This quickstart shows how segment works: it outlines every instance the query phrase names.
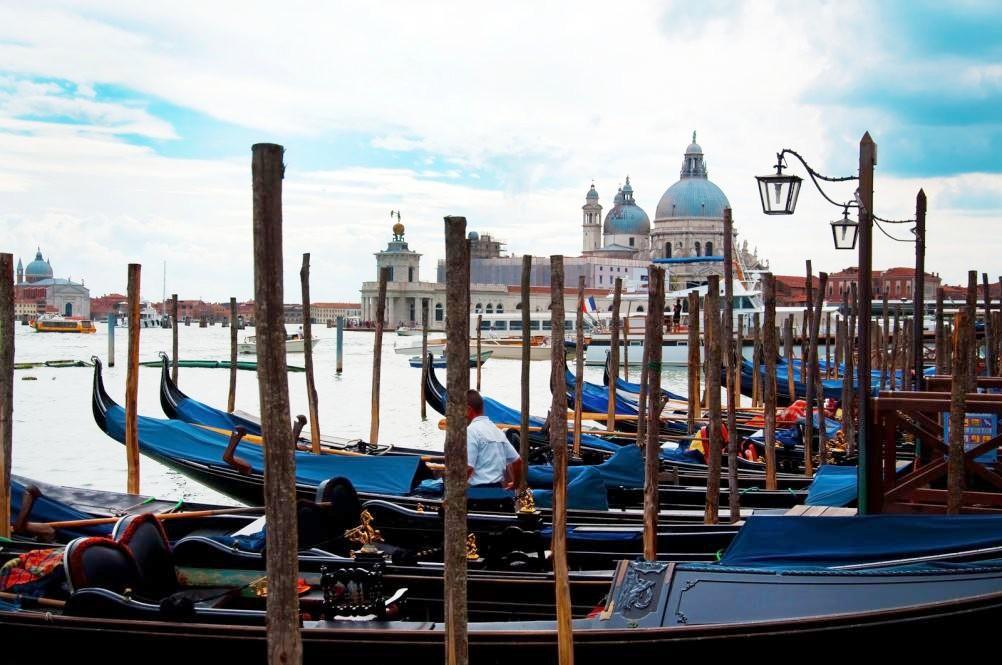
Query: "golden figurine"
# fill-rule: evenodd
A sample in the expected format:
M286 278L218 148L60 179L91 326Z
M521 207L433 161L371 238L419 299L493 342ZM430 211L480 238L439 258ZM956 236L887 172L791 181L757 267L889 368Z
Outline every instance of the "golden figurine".
M475 534L469 533L466 542L467 550L467 560L476 560L480 558L479 556Z
M516 496L516 512L521 513L531 513L535 511L534 497L531 489L527 487L518 492Z
M369 511L363 510L361 514L361 524L355 528L345 531L345 538L362 546L361 551L368 553L373 553L377 551L374 543L384 541L379 531L372 526L373 518Z

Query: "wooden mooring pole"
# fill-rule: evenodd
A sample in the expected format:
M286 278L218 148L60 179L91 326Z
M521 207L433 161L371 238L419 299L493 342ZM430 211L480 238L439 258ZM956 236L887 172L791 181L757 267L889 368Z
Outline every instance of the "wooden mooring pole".
M738 485L738 439L736 423L736 411L741 389L735 384L740 382L740 349L736 347L733 330L733 225L731 208L727 207L724 211L724 238L723 242L724 262L724 299L722 335L724 343L723 347L725 371L727 378L727 417L728 491L730 522L737 522L740 518L739 490Z
M721 462L721 357L719 287L719 276L711 274L708 278L708 288L704 303L705 310L704 315L704 350L707 398L707 408L709 413L707 429L709 441L703 443L708 447L706 453L708 469L704 523L716 525L719 521L719 505Z
M766 490L778 490L776 472L776 458L775 441L777 400L776 399L776 360L778 355L776 317L775 281L772 273L765 273L762 280L763 290L764 314L762 352L765 362L765 371L763 390L764 437L766 468Z
M612 317L610 324L610 346L609 369L610 380L608 387L607 425L607 431L615 431L616 425L616 381L619 371L620 347L620 315L619 311L621 304L622 279L617 277L615 281L614 289Z
M304 362L305 368L312 452L319 455L321 451L321 438L318 411L318 395L316 387L313 356L312 317L309 279L310 267L310 253L304 253L302 257L302 264L300 272L303 312Z
M530 369L531 336L530 325L530 291L532 260L532 255L523 255L522 265L520 303L521 307L522 331L522 339L520 383L520 404L521 408L519 434L519 451L521 462L521 471L519 481L519 488L520 492L525 490L527 486L527 474L529 463L528 457L530 448L529 435L529 416L530 406L529 391Z
M298 532L296 512L296 464L289 403L284 316L282 213L283 146L274 144L255 144L252 149L254 279L257 368L263 439L267 442L264 451L264 492L266 521L268 525L268 544L266 550L268 663L294 665L302 661L302 650L297 582L298 570Z
M700 350L700 306L698 294L695 290L688 294L688 361L687 365L688 381L687 429L689 434L694 434L696 430L696 421L702 418L699 398L700 390L701 357Z
M125 430L128 482L127 491L131 494L140 494L140 459L138 435L138 388L140 324L140 288L141 266L137 264L128 264L128 284L127 288L129 327L128 332L128 349L125 400Z
M966 359L967 377L967 392L976 392L977 360L976 326L977 310L977 286L978 276L977 271L971 270L968 274L967 296L966 305L967 312L968 342L966 349L970 357ZM954 352L955 363L957 356ZM960 328L956 324L954 328Z
M824 396L821 390L821 384L819 363L820 361L818 345L822 309L828 277L827 272L818 272L819 285L813 306L810 347L811 366L810 370L817 404L817 425L819 466L824 464L827 456L827 442L826 419L824 408ZM809 404L809 414L814 413Z
M11 534L11 483L13 411L14 357L15 340L14 335L15 308L14 303L14 268L13 255L9 253L0 253L0 537L9 538Z
M384 267L380 269L379 277L377 303L377 317L374 338L371 401L369 444L378 444L380 409L380 383L383 329L385 316L387 283L389 278L389 267ZM464 347L468 355L468 337ZM468 328L468 318L466 324Z
M235 395L237 379L238 326L237 311L237 301L235 297L230 297L230 367L229 384L227 406L227 411L231 414L235 409Z
M956 314L952 344L954 361L953 366L949 428L949 437L947 514L959 514L962 505L964 486L964 442L968 369L967 365L971 360L970 348L973 342L969 324L969 310L960 309Z
M657 560L657 540L659 505L658 479L660 464L660 425L663 325L665 298L664 269L652 266L648 270L649 274L648 289L648 306L645 331L646 381L648 385L646 424L644 498L644 558L648 561ZM640 410L638 420L643 419L645 414Z
M117 325L117 314L115 310L111 310L108 314L107 321L108 347L107 363L109 367L115 367L115 329Z
M813 305L813 283L812 264L811 260L806 260L806 281L807 299L803 329L807 337L807 353L802 355L801 364L806 370L801 372L805 382L806 400L807 409L804 425L804 476L809 477L813 476L813 446L814 432L815 394L815 369L816 329Z
M425 387L429 371L428 344L429 323L428 319L429 309L429 304L428 299L422 298L421 302L422 322L422 347L421 352L422 364L420 394L420 413L422 421L427 420L427 407Z
M789 315L784 322L783 334L784 348L784 355L786 362L787 385L790 403L796 400L796 388L793 361L793 348L794 344L793 325L793 315Z
M480 357L482 346L482 315L478 313L476 325L477 326L476 335L476 389L479 393L481 389L481 362Z
M172 294L171 301L172 335L172 362L171 375L172 381L175 385L178 383L179 355L179 349L178 294Z
M585 275L579 275L577 294L577 307L575 325L576 338L575 355L575 382L572 460L581 461L582 409L584 373L584 313Z
M444 594L446 645L446 664L451 665L464 665L468 664L467 561L467 492L468 469L467 444L467 409L469 385L469 248L466 235L466 217L446 216L445 221L446 261L446 328L447 402L446 407L447 429L445 444L444 569ZM562 446L566 452L566 440Z
M564 277L563 256L553 254L550 258L551 278L551 376L552 395L550 430L550 444L553 455L552 562L554 574L557 623L558 661L561 665L572 665L574 661L571 605L567 557L567 406L565 372L564 329Z

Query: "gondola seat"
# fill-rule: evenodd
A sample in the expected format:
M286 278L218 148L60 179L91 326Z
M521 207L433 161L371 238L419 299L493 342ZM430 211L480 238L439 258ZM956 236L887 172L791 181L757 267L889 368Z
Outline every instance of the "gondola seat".
M66 546L63 563L65 569L68 588L71 594L83 588L101 588L120 594L140 588L142 581L142 574L132 554L124 544L106 537L82 537L73 540Z
M142 580L141 586L137 591L143 596L149 598L162 598L175 593L179 588L174 563L168 538L160 521L151 512L124 516L116 523L112 535L114 539L128 548L132 554L139 569Z

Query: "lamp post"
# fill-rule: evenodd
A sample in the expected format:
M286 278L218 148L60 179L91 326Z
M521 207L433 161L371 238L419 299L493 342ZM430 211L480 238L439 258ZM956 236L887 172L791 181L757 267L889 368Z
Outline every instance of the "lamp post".
M799 195L801 178L783 174L786 155L793 155L802 163L823 198L844 210L844 222L832 223L833 237L837 247L844 243L850 248L856 244L854 236L859 236L859 307L861 314L858 318L859 365L858 416L858 505L860 514L880 512L882 499L881 486L881 449L879 445L869 445L868 436L869 427L870 369L870 331L872 307L872 236L873 170L876 163L876 145L867 131L859 142L859 175L835 178L825 176L813 170L799 154L787 148L777 154L776 174L756 177L764 214L793 214ZM858 186L855 202L839 203L825 193L818 181L843 182L857 180ZM848 216L848 208L856 208L858 212L858 224L854 235Z

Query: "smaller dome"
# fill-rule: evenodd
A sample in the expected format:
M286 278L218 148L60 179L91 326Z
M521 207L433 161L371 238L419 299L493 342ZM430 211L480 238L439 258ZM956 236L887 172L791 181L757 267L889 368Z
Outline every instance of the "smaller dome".
M399 236L403 236L404 234L405 228L403 224L398 222L393 225L393 231L394 235Z
M470 231L468 234L468 240L478 240L479 236L478 232L474 231Z
M586 201L596 201L600 198L593 182L590 188L586 195Z
M621 191L623 192L624 196L628 198L628 195L632 195L633 191L634 191L631 185L629 176L626 176L626 184L623 186Z

